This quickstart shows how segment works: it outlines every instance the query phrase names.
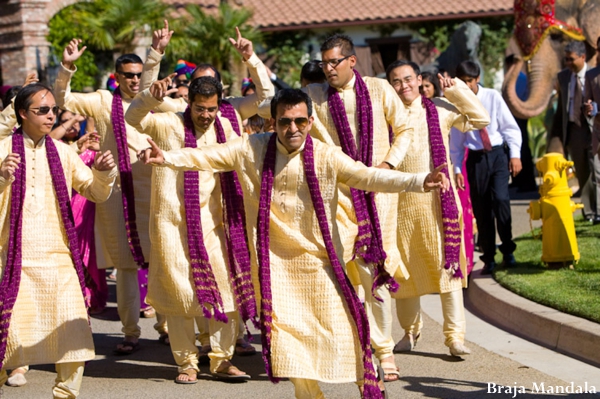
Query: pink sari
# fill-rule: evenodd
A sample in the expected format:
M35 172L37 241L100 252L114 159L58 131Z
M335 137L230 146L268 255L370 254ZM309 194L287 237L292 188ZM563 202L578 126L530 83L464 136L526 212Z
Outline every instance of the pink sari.
M71 203L76 231L78 236L80 250L84 265L86 265L89 276L94 284L86 284L92 287L86 287L86 296L90 296L90 311L97 313L102 310L106 306L108 295L108 287L104 270L99 270L96 261L96 253L94 235L95 204L74 191L72 196ZM83 162L89 167L93 164L96 153L92 150L88 150L79 155Z
M467 263L467 275L471 273L474 264L473 260L474 254L474 248L473 225L474 216L470 198L470 188L467 177L466 168L466 163L468 155L468 149L465 149L465 153L462 167L465 189L463 190L457 190L460 201L462 205L464 229L464 236L465 248Z

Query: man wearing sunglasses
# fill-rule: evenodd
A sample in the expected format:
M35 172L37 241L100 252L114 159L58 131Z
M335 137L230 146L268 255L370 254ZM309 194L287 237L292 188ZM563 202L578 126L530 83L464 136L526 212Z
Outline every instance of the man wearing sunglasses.
M359 382L366 398L381 398L371 361L368 323L361 304L343 271L341 232L334 221L338 207L337 186L343 184L362 190L396 192L407 190L421 192L437 188L446 189L449 183L438 168L429 174L410 174L367 167L345 155L340 149L312 138L308 135L314 121L310 97L299 89L285 89L278 92L271 102L272 120L276 132L243 136L227 143L197 148L187 148L163 153L154 141L141 157L147 164L164 165L176 170L196 170L217 173L235 170L240 178L247 215L246 220L251 251L255 291L260 294L262 339L268 376L272 379L288 377L294 385L296 398L324 398L317 381L332 383Z
M70 207L71 188L95 203L106 201L113 187L117 173L112 155L109 150L98 154L91 169L87 167L74 150L65 144L48 136L53 127L58 109L51 89L41 84L37 83L23 87L16 97L14 104L15 116L21 127L11 136L0 141L0 229L3 233L0 238L2 277L0 292L0 310L3 319L0 328L0 387L7 381L6 369L13 369L24 365L55 364L57 376L53 390L53 398L75 398L79 394L85 362L95 359L94 346L83 293L85 289L84 269Z
M354 159L367 165L394 168L402 161L411 142L412 131L407 124L407 112L392 87L384 80L367 77L363 78L354 71L357 61L352 41L348 36L336 34L327 39L321 47L322 59L321 66L328 82L322 84L312 84L305 88L313 101L315 121L311 131L312 136L330 144L339 146ZM371 340L377 357L386 371L386 381L396 381L399 377L393 353L391 297L387 285L395 285L389 276L399 279L407 278L408 274L401 260L396 241L397 195L378 193L374 200L372 195L350 191L349 187L341 185L338 195L340 212L336 214L344 248L344 259L348 264L348 272L353 284L364 287L366 308L371 328ZM375 294L382 302L371 295L374 277L387 275L386 284L376 289ZM389 125L392 129L391 135L388 129Z
M577 195L581 195L581 201L584 206L583 211L584 217L590 221L600 222L600 210L596 198L596 187L593 183L594 175L594 155L592 151L592 137L590 124L583 109L586 81L586 73L588 69L586 62L586 49L585 42L571 41L566 46L564 52L564 62L566 68L558 73L558 89L559 97L551 133L551 140L549 144L549 151L566 153L574 163L576 176L579 183L579 190Z
M145 147L146 136L127 124L124 119L125 112L140 89L140 81L143 74L157 76L158 68L144 71L142 61L136 54L124 54L116 60L115 77L119 84L114 94L107 90L99 90L93 93L73 93L70 89L70 79L76 71L74 63L83 54L85 47L79 48L81 40L73 39L64 51L55 86L58 104L63 108L74 113L91 117L95 120L102 150L110 149L117 159L120 175L119 184L120 190L115 190L109 200L96 208L96 224L103 254L106 262L101 268L115 267L118 271L117 286L117 302L119 316L123 325L124 340L115 349L116 354L127 355L137 350L141 330L138 324L141 310L139 278L145 276L150 248L150 239L148 230L151 184L151 173L137 162L136 152ZM172 33L165 20L165 26L153 33L152 45L156 52L163 52ZM165 318L158 313L155 328L165 343L168 336Z

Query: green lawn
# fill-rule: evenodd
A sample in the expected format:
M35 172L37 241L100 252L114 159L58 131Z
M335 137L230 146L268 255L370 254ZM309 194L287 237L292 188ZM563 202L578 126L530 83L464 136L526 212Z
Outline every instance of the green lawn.
M578 264L574 265L574 271L567 268L556 270L550 270L541 262L542 246L541 237L534 239L531 233L516 238L517 249L514 255L518 263L517 267L509 269L499 268L494 272L494 278L503 286L519 295L544 305L554 308L563 312L578 316L600 323L600 225L593 226L579 218L575 225L581 258ZM502 259L499 254L496 259L499 265ZM541 236L541 231L537 228L534 233Z

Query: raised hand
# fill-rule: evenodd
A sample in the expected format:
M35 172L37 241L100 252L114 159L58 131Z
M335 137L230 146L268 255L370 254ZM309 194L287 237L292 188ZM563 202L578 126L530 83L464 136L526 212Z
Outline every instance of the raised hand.
M178 75L177 73L173 73L163 79L153 82L149 89L152 96L156 99L160 101L165 97L177 91L177 88L170 89L172 82L173 78Z
M72 70L73 68L73 63L78 59L79 59L86 49L88 47L84 46L79 50L79 46L82 42L82 39L72 39L67 46L63 52L62 64L63 64L65 68Z
M423 186L426 191L430 191L434 189L440 188L444 192L449 189L450 183L448 179L445 174L441 171L448 166L444 163L433 170L425 179Z
M95 131L91 131L82 136L77 142L78 147L81 152L83 152L89 149L96 152L100 151L100 138L99 134Z
M39 82L39 80L36 72L30 72L26 77L23 87L33 83L35 83Z
M455 83L454 79L450 78L451 77L445 78L440 74L438 72L438 76L437 74L440 83L440 87L442 91L455 85Z
M164 23L164 28L153 31L152 42L152 48L153 48L160 53L163 54L166 48L169 43L174 31L169 31L168 21L165 18Z
M109 151L103 152L105 153L98 152L95 157L94 168L99 171L107 171L113 169L115 165L114 159L112 153Z
M238 27L236 27L237 39L229 38L230 43L233 45L238 52L243 58L245 62L252 56L253 52L253 45L251 41L247 39L243 38Z
M21 162L19 154L15 153L10 153L2 162L0 168L0 174L5 180L9 180L13 176L15 172L19 167L20 162Z
M138 155L138 159L145 164L158 165L162 165L164 162L164 158L162 150L160 149L152 139L148 138L148 140L150 147L146 149L139 152Z

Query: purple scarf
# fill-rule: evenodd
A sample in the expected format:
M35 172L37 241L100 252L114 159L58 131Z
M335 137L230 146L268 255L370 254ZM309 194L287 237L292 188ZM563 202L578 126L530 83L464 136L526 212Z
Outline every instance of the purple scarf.
M120 181L122 193L123 212L129 247L135 261L138 266L145 269L149 266L145 261L141 246L136 223L135 200L134 194L133 179L127 142L127 135L124 117L120 88L117 88L113 94L111 117L112 124L117 146L117 151L119 160L118 167L120 175Z
M22 129L20 127L12 136L12 152L20 155L21 162L14 175L15 179L11 186L11 199L10 222L7 259L5 265L4 274L0 283L0 368L3 367L7 344L7 340L12 312L19 290L22 266L22 219L26 188L26 159ZM84 298L85 298L85 282L83 261L80 253L65 176L58 152L54 143L50 137L46 137L45 142L46 154L54 190L59 207L64 228L67 235L68 244Z
M222 100L221 104L219 108L220 112L223 117L229 120L234 130L239 137L241 132L236 113L235 108L226 100Z
M358 134L360 138L359 149L355 142L344 105L337 90L330 86L328 90L328 105L338 136L343 152L356 161L360 161L367 166L372 166L373 158L373 114L372 105L368 89L359 73L355 70L355 81L356 103L358 122ZM354 247L356 255L362 256L365 261L376 265L372 294L378 299L375 293L376 288L386 283L391 291L395 293L398 289L398 284L387 272L384 267L386 254L383 248L382 235L376 206L374 193L350 188L358 224L358 236Z
M328 256L334 271L337 280L356 326L363 355L364 375L364 398L370 399L381 398L381 393L378 387L373 365L370 344L369 324L365 311L347 277L336 253L331 236L324 204L320 191L318 179L315 172L313 146L312 138L308 134L303 153L303 163L308 186L315 211ZM258 235L257 251L259 266L259 274L261 293L261 325L263 352L263 357L267 374L271 381L278 382L277 378L273 377L270 360L271 356L271 331L273 311L270 272L270 241L269 236L270 210L275 168L277 135L273 133L268 144L263 166L258 219L257 223Z
M232 285L238 310L243 321L252 320L253 324L258 325L256 304L251 277L251 269L245 229L245 214L240 184L234 171L220 174L220 180L222 193L224 226L230 271L230 281ZM186 214L186 220L188 224L188 244L193 273L205 276L201 279L194 278L197 298L200 304L207 303L211 304L215 310L215 316L218 320L216 303L222 309L222 303L202 237L202 229L200 217L200 200L198 180L198 172L184 172L184 198ZM184 113L185 139L185 147L196 148L197 144L189 106ZM226 137L218 116L214 121L217 140L220 144L226 142ZM198 259L197 253L202 261L202 266L194 265L193 259ZM214 289L203 283L207 281L214 285L215 293L206 292Z
M440 193L444 238L444 251L445 261L444 268L453 270L453 276L457 278L464 278L460 268L460 254L461 234L458 207L456 202L453 188L450 186L449 190ZM439 122L439 118L436 106L432 101L424 96L422 96L422 101L426 111L426 115L429 132L431 156L433 161L433 167L435 168L442 164L447 163L447 155ZM443 172L449 180L450 178L447 166Z

